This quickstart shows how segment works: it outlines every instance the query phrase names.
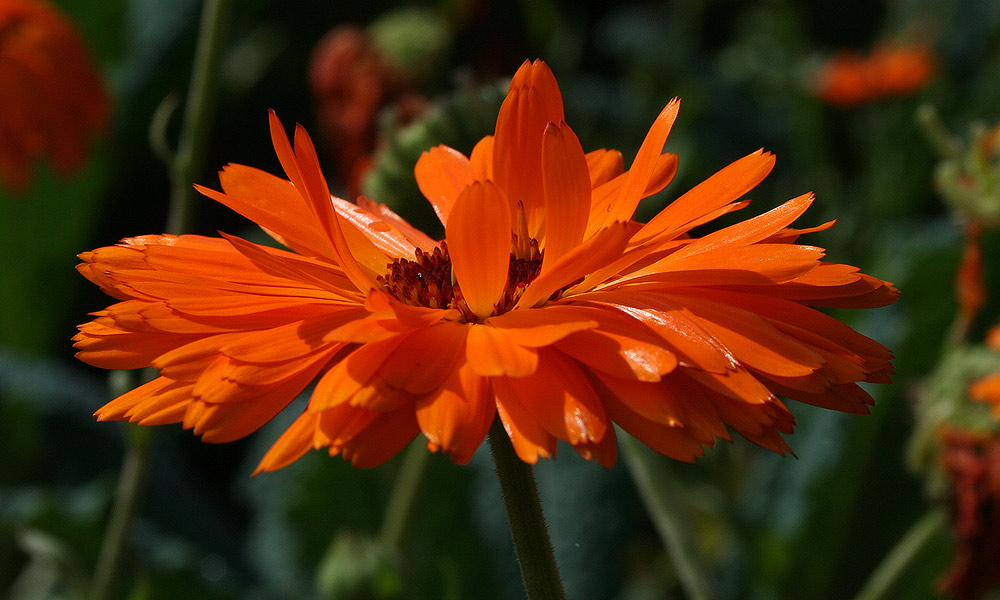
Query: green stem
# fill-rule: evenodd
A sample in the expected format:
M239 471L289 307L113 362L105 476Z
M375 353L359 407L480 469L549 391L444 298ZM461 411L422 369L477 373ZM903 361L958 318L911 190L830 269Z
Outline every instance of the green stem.
M191 231L195 220L195 205L196 193L192 186L204 159L210 130L210 118L216 94L225 32L231 0L205 0L191 79L177 153L171 166L172 193L167 223L167 232L177 234Z
M191 231L193 225L194 177L202 162L206 149L211 109L216 91L221 51L230 0L205 0L195 55L192 76L177 153L170 165L172 192L166 227L167 232L178 234ZM126 452L112 510L87 600L103 600L110 597L138 507L151 455L152 435L143 428L126 425ZM116 398L141 383L135 373L113 372L111 388Z
M416 441L407 448L403 461L395 478L379 535L379 540L384 547L395 552L400 552L414 511L417 496L431 454L422 442Z
M679 580L688 598L692 600L708 600L713 597L710 585L705 577L705 571L698 558L687 527L684 512L682 487L675 479L670 469L663 464L663 457L629 435L620 435L619 440L634 483L660 537L673 563Z
M931 510L915 523L886 556L870 577L854 600L878 600L895 597L894 589L915 561L922 555L924 550L945 530L946 518L944 510L937 508Z
M531 466L520 460L516 454L509 439L498 418L494 423L488 437L492 456L504 499L508 520L528 599L533 600L566 600L543 514Z
M124 460L116 491L109 521L102 540L102 544L87 600L102 600L112 597L112 587L120 567L122 557L128 545L128 539L132 524L137 513L144 483L150 460L153 436L149 430L125 423L124 428L126 448ZM117 396L135 387L139 378L137 371L115 371L111 373L110 386L112 393Z

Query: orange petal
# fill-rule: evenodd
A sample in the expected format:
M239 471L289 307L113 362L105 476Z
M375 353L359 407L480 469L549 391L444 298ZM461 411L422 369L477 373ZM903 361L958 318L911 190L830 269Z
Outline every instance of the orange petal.
M318 381L310 399L308 410L314 412L321 412L345 403L366 386L386 359L406 338L405 334L388 339L361 345L342 360L331 367Z
M621 196L611 206L606 222L623 221L631 219L653 176L664 145L676 118L680 107L680 98L674 98L663 109L652 125L627 173Z
M627 243L630 233L625 223L616 223L600 232L582 244L574 248L539 274L537 278L531 282L518 301L516 308L527 308L539 305L550 298L554 293L584 277L588 276L611 263L621 256Z
M518 457L526 463L535 464L539 458L549 458L555 455L558 440L546 431L530 412L509 385L509 380L503 377L493 380L494 393L497 406L497 413Z
M771 374L789 377L804 376L822 367L824 363L822 358L802 343L783 333L753 312L729 304L707 301L703 298L685 301L683 296L677 296L677 302L686 306L695 316L700 325L734 353L738 360L751 368Z
M706 235L692 242L672 255L672 258L677 259L729 246L740 246L752 244L766 240L782 230L805 212L815 199L811 192L790 200L765 213Z
M466 359L471 370L478 375L488 377L504 375L517 378L527 377L535 372L538 362L537 350L516 344L506 331L487 325L473 325L469 328L466 343Z
M367 264L372 273L381 273L389 260L371 244L349 245L342 231L339 217L333 207L328 187L320 169L315 149L308 135L300 125L296 129L294 151L282 126L273 110L269 114L272 141L280 162L288 177L306 200L330 239L336 252L338 265L344 269L345 273L359 290L366 291L373 286L373 277L361 267L361 263Z
M287 428L268 450L253 473L254 477L261 472L270 472L284 467L299 459L314 447L312 443L318 417L316 413L304 412Z
M372 468L382 464L396 455L412 441L421 430L411 407L388 413L379 414L372 423L337 449L331 446L331 454L337 451L356 468Z
M543 266L553 263L582 242L589 215L591 190L587 163L580 143L573 131L565 123L549 124L544 131L541 150L545 224Z
M316 289L331 292L343 299L356 301L360 296L359 291L363 291L367 288L355 288L353 280L349 280L352 285L344 286L347 282L338 276L337 272L325 272L316 265L301 260L297 260L292 256L276 254L280 252L222 233L221 235L241 254L248 259L260 270L266 273L301 283L311 284ZM327 273L332 277L326 277Z
M547 65L541 61L530 63L526 61L517 72L512 80L508 94L501 106L496 125L493 156L493 171L494 179L510 198L522 203L530 237L539 238L544 217L544 204L541 151L543 132L549 122L557 123L564 120L562 98L556 80Z
M766 177L773 167L775 160L773 155L761 150L740 159L725 167L672 202L642 228L633 241L639 243L660 236L670 237L687 231L692 222L707 214L735 201L752 189Z
M688 310L655 294L642 294L638 293L618 294L609 293L605 297L612 302L608 303L651 330L666 342L668 348L680 358L682 363L696 366L707 371L721 373L736 367L738 362L731 352L702 327L698 323Z
M415 175L418 186L433 208L442 224L446 226L451 208L464 188L473 182L473 171L468 158L453 148L441 145L422 153L415 166Z
M579 367L557 351L543 348L539 350L539 363L534 375L523 379L507 378L509 388L525 408L549 434L572 444L584 442L598 442L603 438L610 424L595 391Z
M585 460L593 460L602 466L608 469L612 468L616 462L618 451L618 447L617 440L614 428L609 428L603 438L596 442L588 442L584 441L573 445L573 449L577 451Z
M363 208L367 213L393 227L407 239L411 246L423 249L429 249L437 245L435 241L422 231L410 224L384 204L359 196L356 200L357 206Z
M518 345L533 347L547 346L575 332L597 327L599 323L594 320L594 312L588 309L574 306L564 306L552 305L536 309L515 310L488 318L487 324L502 330L507 339Z
M628 177L628 173L620 173L612 179L602 183L592 191L590 215L585 237L588 238L609 223L609 216L612 211L612 206L620 200ZM642 197L642 199L661 191L671 182L677 171L678 165L678 155L671 153L659 154Z
M371 290L365 302L365 308L373 312L391 313L394 318L398 320L400 324L409 328L419 328L431 326L443 320L458 320L459 314L455 309L436 309L405 304L401 302L382 290Z
M219 174L223 193L201 186L195 186L198 191L235 211L263 228L280 242L297 252L307 255L335 258L336 254L326 233L313 211L293 185L288 181L252 167L230 163Z
M396 258L409 258L413 256L416 246L409 240L405 234L397 229L394 223L388 222L361 206L336 197L331 197L336 212L342 219L344 236L350 241L353 236L363 236L387 257ZM431 246L434 243L427 238ZM353 246L357 246L357 242L352 242Z
M459 464L467 463L484 439L496 415L496 405L491 395L488 380L473 374L467 365L452 371L451 376L438 391L417 401L416 416L421 429L428 440L428 448L450 454L453 461Z
M616 150L600 149L586 153L586 157L592 188L596 188L605 183L624 173L624 160L621 152Z
M474 180L480 181L493 180L493 166L494 136L490 135L484 137L474 146L469 158Z
M246 362L264 363L298 359L321 350L323 346L331 343L326 338L329 331L360 317L363 312L357 309L329 313L305 321L295 322L265 330L241 332L218 346L218 352Z
M447 322L432 327L416 330L405 338L387 358L378 370L377 376L391 386L405 390L413 394L426 394L437 390L454 372L460 363L460 357L464 348L469 326L452 322Z
M140 423L152 416L175 407L179 410L179 414L173 414L174 420L155 419L155 423L147 424L162 424L178 422L183 418L183 410L191 400L190 392L191 384L177 381L161 376L135 388L104 405L94 413L98 421L119 420L128 420ZM143 410L143 406L152 406L151 410ZM138 413L142 413L133 418Z
M594 310L591 315L601 323L597 328L574 333L556 344L561 351L596 371L624 379L633 379L650 382L659 381L661 376L673 370L678 364L677 356L664 348L661 340L650 331L633 320L607 310Z
M704 455L704 448L701 442L693 438L685 428L654 422L642 417L630 409L616 398L609 398L605 403L609 416L627 432L646 445L660 453L674 459L687 462L693 462L698 457ZM708 446L715 445L709 441Z
M799 402L832 410L836 410L850 414L869 414L871 411L870 407L875 403L873 398L856 383L839 384L831 386L825 391L813 393L794 389L778 383L771 383L770 385L775 393Z
M511 245L511 221L506 197L497 185L489 181L473 183L462 192L452 208L446 232L447 241L455 278L458 282L466 303L471 311L482 319L493 313L507 283Z
M657 423L674 427L684 427L683 412L678 409L676 401L670 394L671 388L666 385L656 385L651 382L637 381L633 379L616 377L595 371L593 374L603 387L601 397L607 407L606 399L609 393L631 411L645 419Z
M140 333L129 332L94 321L80 326L80 331L74 338L74 347L78 350L76 357L87 364L106 369L136 369L150 366L157 357L193 341L197 337L169 334L144 332Z
M685 374L712 393L739 401L742 405L755 405L764 404L776 400L772 392L747 370L740 365L736 368L722 372L703 371L696 368L683 369ZM722 403L715 401L716 410L720 410ZM733 419L722 416L727 423L732 423Z
M817 247L786 244L770 244L762 243L744 247L726 247L690 256L668 256L657 264L651 271L660 271L640 278L629 279L630 283L648 281L702 283L712 285L776 284L795 280L817 267L825 252Z
M263 426L295 399L315 377L323 364L313 364L294 374L287 380L276 384L246 388L238 385L230 386L228 393L210 402L199 399L189 405L183 423L186 428L190 428L206 442L219 443L233 441L246 436Z
M770 296L711 290L700 290L690 289L677 292L697 296L696 302L706 299L710 301L722 301L754 313L766 319L782 331L803 341L812 347L830 352L863 366L867 372L890 370L892 354L886 347L855 331L847 325L830 316L802 304Z

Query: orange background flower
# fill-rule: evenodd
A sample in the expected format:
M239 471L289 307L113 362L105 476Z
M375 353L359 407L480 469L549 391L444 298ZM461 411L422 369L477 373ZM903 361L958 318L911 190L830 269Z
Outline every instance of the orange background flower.
M0 180L8 189L21 190L30 184L35 161L41 158L49 159L58 173L67 174L78 168L88 156L88 140L106 129L108 114L108 98L96 67L85 45L70 23L54 8L41 0L3 0L0 4Z
M816 75L816 94L829 104L845 107L860 105L887 97L910 95L927 85L935 71L935 57L931 50L926 46L882 43L874 48L869 56L864 56L855 51L845 50L836 54L820 67Z

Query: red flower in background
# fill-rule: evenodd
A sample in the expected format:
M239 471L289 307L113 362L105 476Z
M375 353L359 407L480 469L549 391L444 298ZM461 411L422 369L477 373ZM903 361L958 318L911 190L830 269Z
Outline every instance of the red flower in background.
M1000 571L997 567L997 561L1000 556L1000 438L993 434L977 433L948 428L938 433L942 446L941 463L952 485L952 524L956 548L951 568L940 583L940 590L956 600L977 600L1000 584Z
M336 182L347 190L348 197L358 196L362 178L370 166L370 157L378 145L378 120L381 109L393 104L398 110L397 120L402 125L422 113L426 107L426 100L414 90L407 78L381 56L367 38L364 32L354 27L346 26L331 31L315 46L309 68L309 82L314 100L320 139L336 160Z
M828 60L816 73L815 92L821 99L833 105L843 107L857 106L887 97L909 95L924 87L929 81L935 70L935 59L931 50L925 46L884 43L875 47L870 56L864 56L852 50L841 51Z
M57 172L67 175L82 165L88 155L87 140L107 128L108 99L97 69L86 47L69 22L51 6L38 0L0 0L0 181L8 188L21 191L31 183L34 160L45 157L51 161Z

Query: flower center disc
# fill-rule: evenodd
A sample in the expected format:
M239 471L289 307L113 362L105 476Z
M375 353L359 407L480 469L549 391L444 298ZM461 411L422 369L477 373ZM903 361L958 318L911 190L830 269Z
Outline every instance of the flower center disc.
M386 274L378 277L378 281L389 294L406 304L431 308L460 310L465 321L478 321L477 317L468 309L459 286L453 275L452 267L446 241L429 253L417 248L414 260L399 258L388 265ZM532 280L538 276L542 261L542 255L537 249L537 242L532 240L530 258L519 258L511 254L507 283L495 309L495 315L511 310Z

